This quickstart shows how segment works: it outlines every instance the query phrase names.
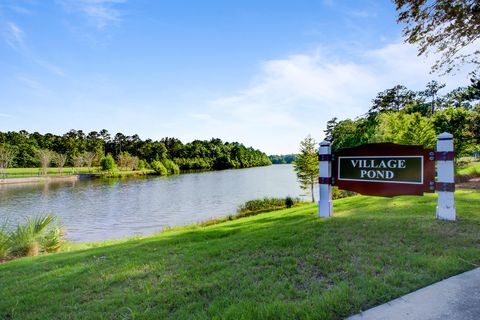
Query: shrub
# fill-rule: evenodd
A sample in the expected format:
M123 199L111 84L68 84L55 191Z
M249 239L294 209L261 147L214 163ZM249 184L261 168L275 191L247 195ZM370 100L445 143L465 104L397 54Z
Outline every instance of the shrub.
M54 252L59 251L64 242L63 236L63 230L53 225L55 217L51 215L45 215L47 216L32 218L28 218L25 224L19 224L15 230L7 234L8 253L14 256L35 256L43 252Z
M168 173L167 169L165 167L161 161L155 160L151 162L151 166L154 171L158 174L161 175L167 175Z
M269 211L278 210L283 209L288 207L287 204L291 207L300 202L300 198L293 198L289 197L285 198L270 198L266 197L262 199L251 200L246 202L240 206L239 205L238 211L239 215L244 216L262 212Z
M60 251L61 248L64 244L64 232L63 228L53 227L46 234L41 241L41 246L44 251L49 253L56 252Z
M285 204L286 208L291 208L294 204L294 199L293 199L289 196L288 195L285 199Z
M332 198L333 200L338 199L349 197L355 195L356 195L356 193L351 191L341 190L337 187L335 185L332 189Z
M116 168L116 164L114 159L112 155L109 152L109 154L101 159L100 164L102 170L107 171L114 171Z
M179 167L176 163L169 159L164 159L163 162L165 168L167 169L168 173L173 174L178 174L180 171Z
M0 230L0 258L5 257L9 254L9 244L8 237L5 231L5 227Z
M147 163L145 160L139 160L138 163L138 170L142 170L146 169L148 164Z

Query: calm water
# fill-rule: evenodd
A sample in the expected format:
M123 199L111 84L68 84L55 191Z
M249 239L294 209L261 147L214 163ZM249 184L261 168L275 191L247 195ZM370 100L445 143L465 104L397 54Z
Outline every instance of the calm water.
M238 206L248 200L264 197L299 197L302 193L291 165L275 165L267 167L186 174L167 177L156 177L136 179L98 179L69 182L38 184L0 185L0 223L6 219L10 225L23 221L28 216L50 213L57 216L67 231L67 238L73 241L95 241L156 232L165 226L184 225L235 213Z

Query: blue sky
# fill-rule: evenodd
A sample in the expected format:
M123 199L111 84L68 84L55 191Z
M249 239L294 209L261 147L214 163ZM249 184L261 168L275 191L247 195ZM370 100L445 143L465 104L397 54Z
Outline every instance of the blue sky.
M403 84L412 89L422 89L429 80L436 79L447 84L445 91L467 83L467 71L442 77L429 74L429 66L434 58L418 58L414 47L402 43L401 26L396 24L394 5L388 1L346 1L338 0L272 1L114 0L0 0L0 131L24 130L62 134L70 129L95 130L108 129L110 133L139 134L141 138L159 139L166 136L178 137L184 142L215 137L228 141L238 141L271 154L297 152L299 141L310 133L318 142L322 140L326 122L333 117L344 118L357 116L367 111L376 93L397 84Z

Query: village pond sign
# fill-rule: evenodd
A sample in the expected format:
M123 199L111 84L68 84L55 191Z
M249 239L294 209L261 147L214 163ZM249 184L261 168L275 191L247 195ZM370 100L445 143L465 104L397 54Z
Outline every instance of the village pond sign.
M330 144L327 140L320 144L319 155L320 190L319 213L321 217L331 216L333 212L332 197L332 186L336 186L340 189L353 191L365 195L382 196L391 197L401 195L416 195L420 196L426 193L438 191L437 218L455 221L455 212L453 196L455 187L453 179L453 135L446 133L437 136L437 150L425 149L421 146L403 145L388 143L367 144L351 148L342 149L333 154L330 153ZM438 177L436 182L435 175L438 170ZM437 171L434 167L437 162Z
M362 194L384 196L409 195L421 195L425 192L434 192L434 165L433 150L425 149L419 146L398 145L390 143L379 143L363 145L358 147L343 149L333 155L332 164L332 184L341 189L355 191Z

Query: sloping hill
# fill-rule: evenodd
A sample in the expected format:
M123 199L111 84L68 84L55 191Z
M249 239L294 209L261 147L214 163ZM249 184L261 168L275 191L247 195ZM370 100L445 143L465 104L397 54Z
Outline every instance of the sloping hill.
M454 274L480 266L480 191L463 190L456 193L458 221L454 223L435 220L436 196L384 198L358 196L335 201L335 218L319 219L314 205L267 213L208 227L187 227L144 238L98 244L89 249L16 260L0 265L0 319L53 319L60 318L91 319L232 318L274 318L340 318L381 303Z

